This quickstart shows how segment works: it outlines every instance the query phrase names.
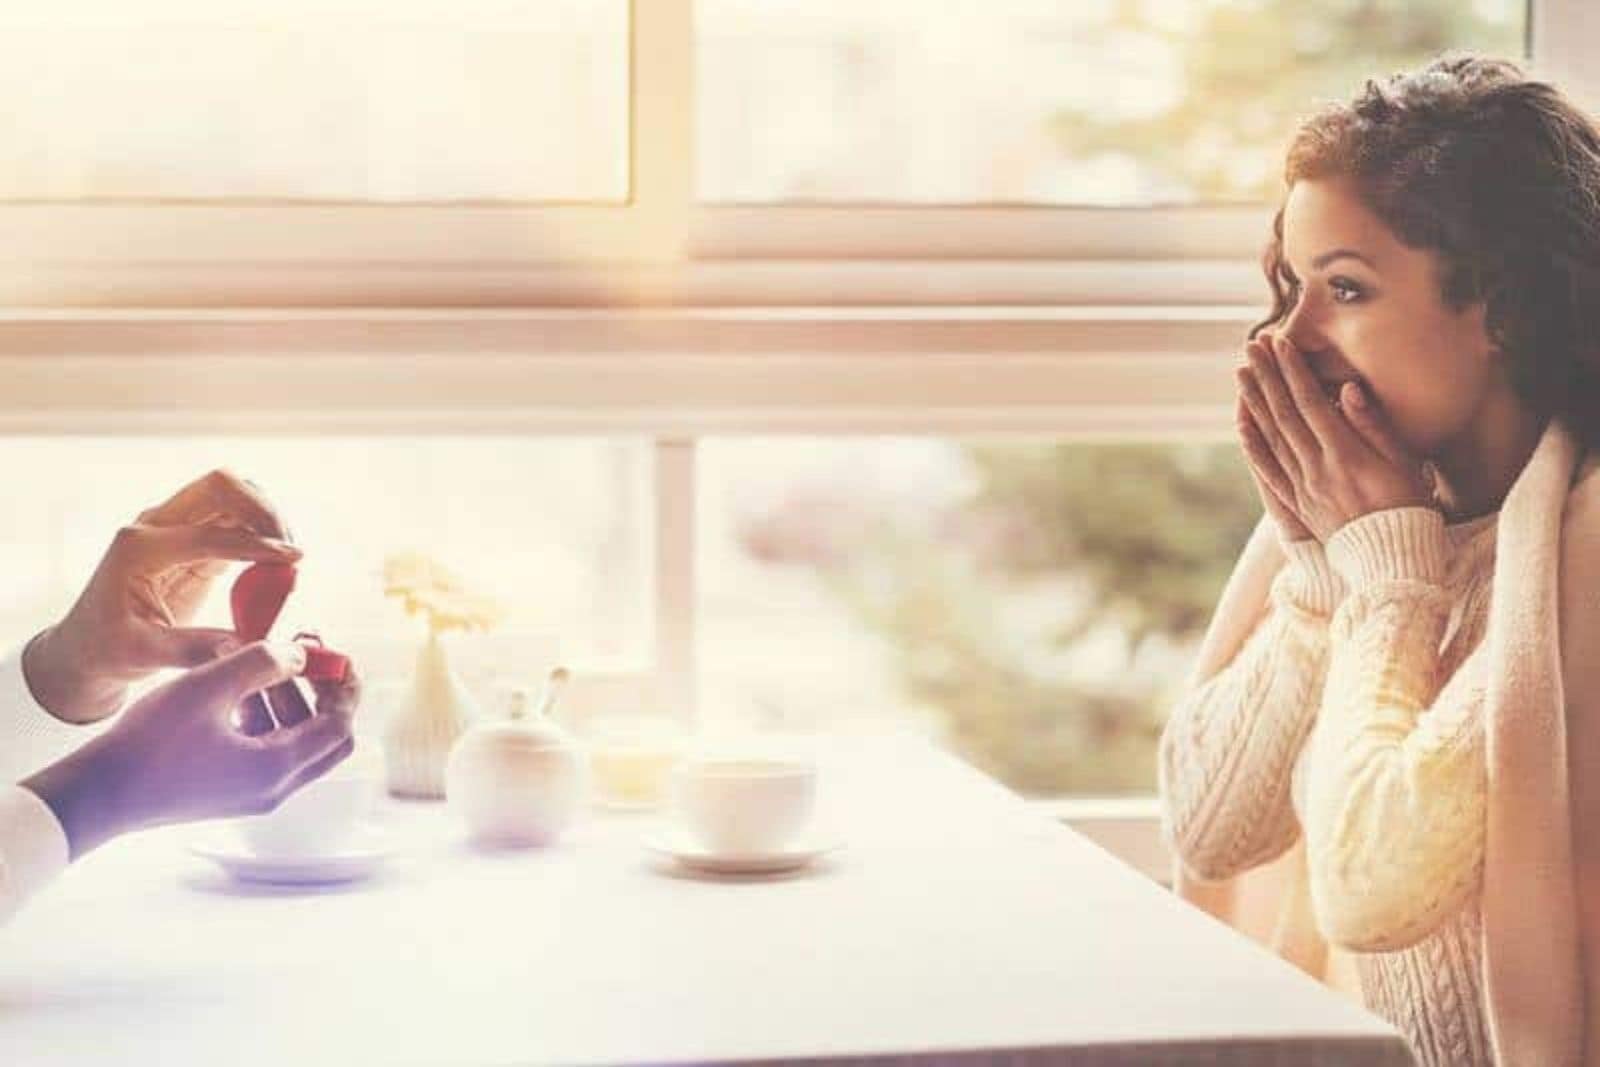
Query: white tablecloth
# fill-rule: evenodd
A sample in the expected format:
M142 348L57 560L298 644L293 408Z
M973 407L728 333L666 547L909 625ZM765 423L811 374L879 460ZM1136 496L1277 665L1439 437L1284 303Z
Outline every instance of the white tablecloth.
M920 744L872 742L830 748L823 764L822 823L841 832L848 845L823 866L800 875L739 880L693 878L661 864L640 845L657 817L596 814L556 849L491 855L467 848L440 806L386 804L380 814L408 848L378 881L321 892L242 887L185 852L192 827L120 840L72 869L0 932L0 1062L9 1065L444 1065L714 1063L757 1060L856 1063L904 1057L950 1063L1403 1065L1411 1060L1392 1028L1186 904L969 768Z

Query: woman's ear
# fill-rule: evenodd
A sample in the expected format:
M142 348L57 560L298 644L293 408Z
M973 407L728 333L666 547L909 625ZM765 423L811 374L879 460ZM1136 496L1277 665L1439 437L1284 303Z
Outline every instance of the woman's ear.
M1486 302L1478 300L1462 308L1461 318L1463 346L1480 362L1498 373L1505 373L1507 369L1505 354L1491 336L1487 328L1487 313Z

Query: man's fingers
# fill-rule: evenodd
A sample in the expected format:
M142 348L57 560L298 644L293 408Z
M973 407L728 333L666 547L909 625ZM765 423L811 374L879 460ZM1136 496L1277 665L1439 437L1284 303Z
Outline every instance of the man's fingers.
M257 692L247 695L239 706L236 715L236 727L247 736L260 736L277 728L277 723L273 712L268 704L264 693Z
M143 513L141 521L156 525L194 525L220 517L241 525L263 538L288 539L287 527L256 486L226 470L218 469L185 486L165 502Z
M196 668L174 683L186 686L195 698L220 706L233 707L242 703L247 696L275 686L303 672L305 665L305 649L291 643L256 642L238 651Z
M291 679L269 689L265 694L280 727L288 727L297 725L312 717L312 710L295 680Z
M292 774L282 787L282 796L288 796L313 781L325 775L354 752L355 744L353 738L347 737L344 741L330 752L316 759Z
M138 570L159 572L187 564L216 561L293 563L304 555L297 547L275 539L261 537L243 528L208 525L186 525L164 526L145 523L126 527L118 533L113 551L119 554L124 565Z
M344 680L339 682L323 681L311 683L316 695L316 711L318 715L333 715L352 719L361 700L362 687L360 679L352 666Z
M238 650L240 643L233 631L213 628L179 628L146 621L136 623L132 651L137 667L148 670L166 667L179 668L197 667Z
M281 787L307 768L317 764L350 741L352 736L350 719L340 716L329 715L313 717L293 727L285 727L262 736L245 739L256 758L265 761L270 768L274 786Z

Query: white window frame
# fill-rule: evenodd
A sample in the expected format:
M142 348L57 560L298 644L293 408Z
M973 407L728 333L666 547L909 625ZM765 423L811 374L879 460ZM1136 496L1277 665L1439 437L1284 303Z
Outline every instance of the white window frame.
M504 208L158 205L0 205L0 419L0 432L358 431L402 424L419 429L650 434L656 441L656 650L645 671L593 683L635 706L692 709L694 701L694 440L716 433L1061 434L1088 438L1226 436L1232 395L1220 366L1262 308L1257 256L1271 210L1261 206L1150 209L701 206L693 204L693 0L633 0L631 27L631 197L626 205ZM1591 107L1600 107L1600 11L1585 0L1531 0L1532 65ZM1054 810L1086 829L1100 828L1155 874L1162 865L1152 804L1067 801ZM561 237L532 249L514 235L532 231ZM315 373L316 397L294 388Z
M0 203L0 303L11 306L217 307L222 306L649 306L1045 304L1217 304L1254 302L1261 296L1256 263L1270 209L1257 205L1148 208L1002 207L708 206L694 202L694 0L629 0L630 196L618 205L232 205L197 203ZM1600 50L1600 16L1583 0L1529 0L1532 65L1592 107L1600 107L1600 75L1585 60Z
M0 300L11 305L206 306L279 303L340 305L438 303L460 298L455 279L466 278L465 290L528 292L514 282L524 270L552 263L668 262L682 259L692 190L690 156L682 146L692 143L691 0L629 0L627 55L629 190L619 203L447 204L250 203L149 201L0 203Z

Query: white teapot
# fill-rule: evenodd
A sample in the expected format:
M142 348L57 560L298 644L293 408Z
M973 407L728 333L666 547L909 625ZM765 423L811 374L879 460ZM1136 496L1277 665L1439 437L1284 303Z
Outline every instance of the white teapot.
M444 770L447 805L465 819L471 839L492 846L536 846L553 844L583 809L588 789L589 771L587 755L574 739L547 715L568 674L563 668L556 669L538 711L528 715L526 693L520 690L513 694L509 718L478 723L467 730L452 747Z

